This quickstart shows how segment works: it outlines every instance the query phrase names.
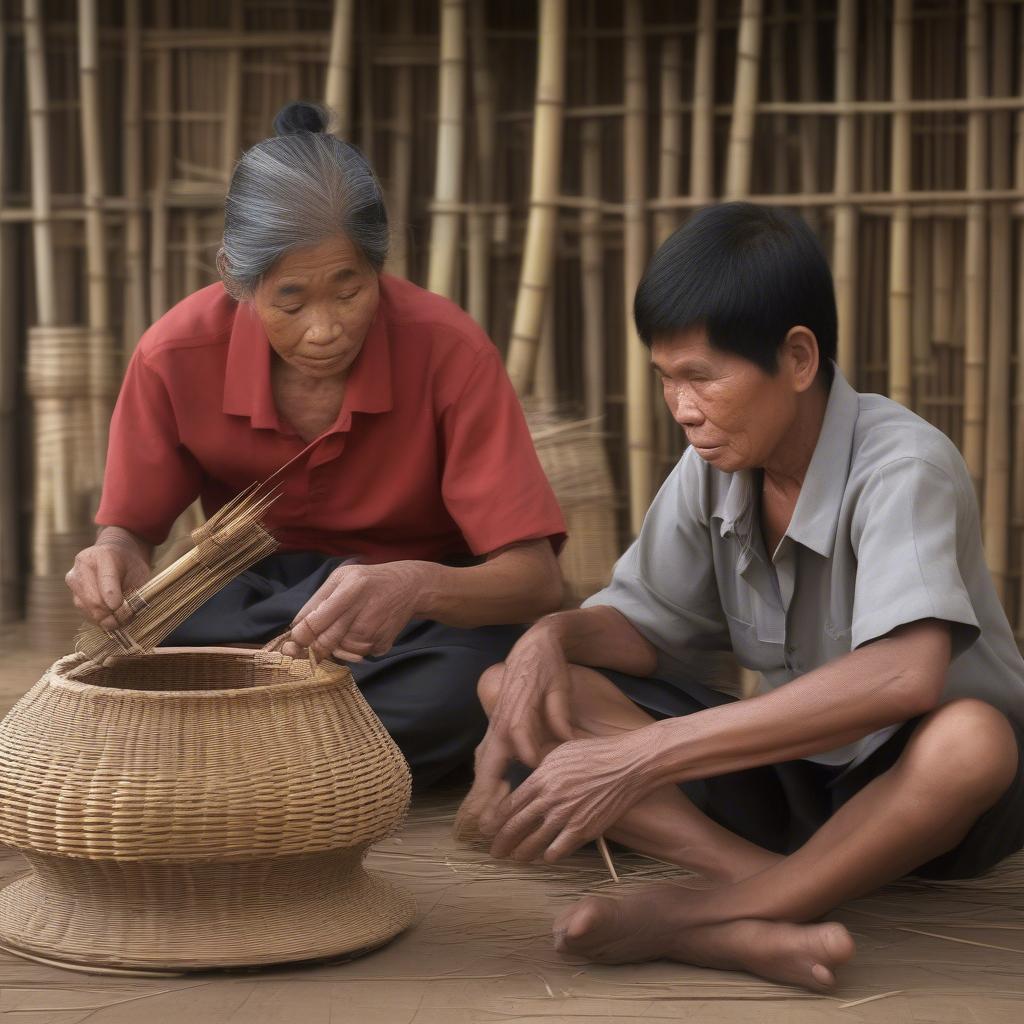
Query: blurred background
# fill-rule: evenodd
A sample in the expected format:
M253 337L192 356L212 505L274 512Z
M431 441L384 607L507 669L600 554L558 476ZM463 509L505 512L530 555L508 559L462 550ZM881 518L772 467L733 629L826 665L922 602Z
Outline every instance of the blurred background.
M389 268L462 304L491 334L526 405L538 450L566 509L573 538L564 560L572 601L599 587L682 448L683 436L667 414L628 315L633 291L651 253L697 207L721 199L743 198L797 209L816 230L833 265L840 313L840 363L857 389L889 394L944 430L964 452L981 502L987 559L1019 638L1024 636L1021 563L1024 520L1024 59L1024 6L1017 0L691 0L154 0L2 0L0 35L0 623L24 622L33 643L69 648L74 623L63 579L76 551L91 542L108 421L123 367L145 327L186 294L214 280L223 195L240 150L271 133L273 115L292 98L325 102L336 112L338 133L363 148L383 182L395 231ZM184 535L202 513L192 508L171 537Z

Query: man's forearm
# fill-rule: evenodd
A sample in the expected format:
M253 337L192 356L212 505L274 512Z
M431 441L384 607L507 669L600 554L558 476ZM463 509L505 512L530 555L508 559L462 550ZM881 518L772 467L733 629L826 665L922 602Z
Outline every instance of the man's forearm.
M569 662L579 665L613 670L637 676L649 676L655 672L657 664L657 651L620 612L609 606L596 605L589 608L560 612L542 619L534 628L549 630L556 636Z
M948 629L943 643L927 636L923 647L920 641L920 624L915 624L918 634L888 637L824 666L765 695L708 709L683 718L661 721L648 727L654 751L650 762L651 784L687 781L789 760L837 748L885 727L905 721L930 709L938 700L949 662Z
M450 625L465 628L504 623L529 622L558 608L562 599L562 582L557 562L547 539L511 547L495 555L478 566L452 567L430 563L417 563L424 574L421 600L415 614Z

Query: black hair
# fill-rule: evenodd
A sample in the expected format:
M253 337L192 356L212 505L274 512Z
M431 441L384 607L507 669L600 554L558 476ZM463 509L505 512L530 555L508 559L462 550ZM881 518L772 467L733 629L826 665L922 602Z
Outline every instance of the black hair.
M734 201L703 209L676 231L655 252L637 288L634 303L634 317L639 336L648 347L658 338L695 328L705 328L711 346L742 356L773 375L778 367L778 351L791 327L806 326L817 339L822 376L830 384L837 350L837 316L833 282L828 262L813 232L800 217L782 209Z
M273 122L273 129L276 136L295 134L302 131L317 133L325 132L330 122L330 114L326 109L316 104L303 101L294 101L285 105L276 115Z

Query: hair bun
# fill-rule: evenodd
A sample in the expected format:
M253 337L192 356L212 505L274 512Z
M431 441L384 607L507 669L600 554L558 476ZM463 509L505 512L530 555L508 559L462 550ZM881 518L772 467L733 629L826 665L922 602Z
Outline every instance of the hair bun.
M274 118L273 127L276 135L281 136L303 132L322 133L326 131L330 118L329 112L321 106L303 101L294 101L283 107Z

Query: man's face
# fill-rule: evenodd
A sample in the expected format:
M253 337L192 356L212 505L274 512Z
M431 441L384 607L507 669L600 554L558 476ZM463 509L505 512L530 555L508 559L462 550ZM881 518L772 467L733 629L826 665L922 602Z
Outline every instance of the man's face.
M700 457L718 469L727 472L765 466L794 422L797 414L797 394L784 365L774 376L769 374L747 359L712 348L703 329L694 329L656 340L651 347L652 363L662 382L664 398L671 413Z
M320 378L344 374L350 367L360 351L379 304L378 277L347 237L336 236L317 245L294 250L283 255L262 280L254 296L254 304L272 347L279 357L306 376Z

